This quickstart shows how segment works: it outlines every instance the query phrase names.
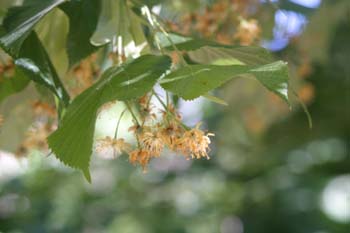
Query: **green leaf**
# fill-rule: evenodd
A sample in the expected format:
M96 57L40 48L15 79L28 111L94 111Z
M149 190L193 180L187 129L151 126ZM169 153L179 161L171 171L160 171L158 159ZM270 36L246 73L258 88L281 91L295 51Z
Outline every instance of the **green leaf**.
M146 41L146 38L144 34L140 18L130 9L128 9L128 13L130 18L130 26L129 30L136 45L139 45Z
M66 0L37 0L35 1L29 1L28 3L24 2L23 6L10 8L5 19L4 18L3 24L5 28L8 33L0 38L0 46L8 53L15 58L17 56L24 41L29 35L33 28L40 19L54 8Z
M92 36L90 40L92 44L96 46L100 46L109 43L121 36L125 39L130 24L130 20L127 14L127 8L125 0L105 0L102 2L101 11L96 30Z
M199 49L202 47L206 46L219 47L226 47L226 45L222 45L212 41L201 39L189 39L186 37L185 37L175 34L179 38L178 42L174 42L176 46L177 49L183 51L191 51ZM162 46L166 45L165 49L168 50L173 51L174 49L172 45L170 44L165 44Z
M226 65L244 64L249 65L258 65L267 64L273 62L272 54L267 50L261 47L255 46L224 45L215 42L204 40L187 40L187 41L175 44L177 49L181 51L187 51L188 56L193 62L201 64ZM169 46L165 49L172 51L175 49L171 46Z
M0 103L7 97L11 95L21 91L29 84L30 80L24 75L19 71L21 70L16 69L15 74L13 77L0 77Z
M50 90L60 99L66 107L69 103L69 96L59 78L46 52L41 43L37 37L35 32L32 32L24 42L22 47L19 53L19 58L15 60L16 66L29 78L33 81L48 88Z
M66 44L68 34L69 26L69 19L67 15L63 11L58 8L55 8L46 15L35 27L35 32L37 33L38 37L50 58L50 59L58 74L61 77L65 76L68 69L68 57L66 48Z
M189 51L188 54L189 57L193 62L201 64L226 65L234 65L241 64L252 65L256 65L267 64L273 62L271 54L265 49L260 47L250 46L233 46L229 48L225 47L215 47L205 46L193 51Z
M203 96L203 97L213 102L221 105L228 106L228 103L223 100L222 99L212 95L208 94L205 94L201 96Z
M72 66L92 53L97 50L98 47L91 45L90 39L94 32L96 28L99 14L100 10L100 0L90 0L86 1L70 1L63 4L60 7L67 15L69 18L69 32L67 40L67 49L69 60L69 65Z
M54 133L49 136L48 141L50 147L57 158L67 165L82 170L86 178L90 181L89 166L90 159L92 152L92 148L94 131L97 112L99 107L105 103L110 101L117 100L123 101L139 97L150 91L158 79L171 65L171 61L169 57L165 56L160 56L146 55L120 66L112 67L104 72L100 80L76 98L68 108L59 128Z
M288 103L288 67L286 63L281 61L276 62L260 66L233 65L229 66L201 65L190 65L179 69L169 74L161 80L161 86L165 89L187 100L191 100L207 93L211 90L220 86L233 78L237 78L241 76L254 75L265 87L279 96Z

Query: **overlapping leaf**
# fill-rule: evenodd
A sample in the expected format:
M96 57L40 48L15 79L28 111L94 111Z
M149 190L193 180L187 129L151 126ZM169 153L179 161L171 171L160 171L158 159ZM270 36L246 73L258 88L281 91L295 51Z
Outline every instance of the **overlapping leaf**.
M59 78L46 52L41 43L33 31L24 42L20 51L18 57L15 61L16 66L29 78L35 82L46 87L50 90L61 100L63 104L67 106L69 102L69 96Z
M66 42L68 34L69 26L69 18L64 12L57 8L55 8L42 19L35 27L35 31L38 37L46 51L52 63L60 77L65 75L68 68L68 57L66 49Z
M226 65L244 64L249 65L256 65L267 64L273 61L269 52L263 48L259 47L251 46L232 46L231 48L219 47L215 47L205 46L193 51L189 51L188 54L189 57L193 62L201 64Z
M136 45L140 44L145 41L145 37L142 30L141 21L139 17L130 9L130 7L125 0L106 0L101 3L101 9L96 30L92 36L90 40L92 44L96 46L100 46L111 42L121 37L124 46L130 41L133 40Z
M268 50L261 47L253 46L225 45L219 44L215 42L204 40L188 40L175 44L176 48L182 51L186 51L191 61L201 64L226 65L242 64L251 65L259 65L271 63L273 60L271 55ZM167 46L166 49L171 51L174 50L174 46Z
M50 147L57 157L64 163L72 167L82 170L86 178L90 181L89 167L89 163L92 151L93 137L97 111L100 106L105 103L114 100L127 100L139 97L150 91L160 76L170 67L171 61L169 57L165 56L161 56L145 55L129 63L119 67L113 67L105 71L100 80L76 98L68 108L59 128L47 139Z
M91 0L87 1L70 1L63 4L59 7L69 16L69 31L67 41L67 51L69 60L70 67L82 59L86 57L96 50L99 47L93 46L90 42L90 38L93 34L96 28L99 14L100 10L101 0Z
M102 2L101 11L98 22L97 28L95 32L91 38L91 43L96 46L103 45L110 42L115 38L121 36L125 38L130 22L126 12L127 10L126 2L123 0L106 0Z
M33 0L31 1L24 1L23 6L10 8L3 23L6 32L1 34L0 45L15 61L15 63L19 70L30 79L50 89L61 101L64 105L68 105L69 101L69 97L54 68L45 49L42 45L35 32L33 32L33 28L38 22L38 21L55 7L65 1L63 0Z
M3 49L13 57L17 57L23 42L29 35L33 28L39 20L49 12L55 7L64 2L66 0L38 0L34 1L25 1L23 6L10 8L3 23L7 32L8 33L0 38L0 44Z
M128 9L128 15L130 19L130 23L129 30L134 42L135 42L136 45L139 45L146 41L146 38L144 34L141 22L141 20L138 15L134 13L135 12L130 9Z
M288 68L286 63L279 61L276 62L260 66L233 65L227 66L205 65L189 65L172 72L161 80L161 84L164 89L170 91L186 100L190 100L206 94L209 91L220 86L231 79L240 77L244 75L254 75L265 87L279 96L288 103Z

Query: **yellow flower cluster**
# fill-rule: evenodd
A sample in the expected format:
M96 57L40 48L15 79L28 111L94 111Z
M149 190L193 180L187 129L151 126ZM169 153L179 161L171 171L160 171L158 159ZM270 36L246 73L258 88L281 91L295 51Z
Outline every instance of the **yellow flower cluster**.
M133 149L131 145L125 142L124 139L120 139L107 137L103 139L98 140L96 151L100 152L108 148L113 148L115 156L124 152L128 154L130 163L137 165L139 163L145 172L150 159L160 157L164 149L166 148L184 156L188 159L192 159L209 158L208 151L209 153L210 136L214 136L213 134L203 132L200 128L200 123L194 128L190 129L181 122L181 117L172 104L163 104L164 108L162 111L161 119L156 120L156 114L154 114L154 108L150 102L150 96L148 95L143 97L138 101L139 119L134 119L135 125L129 128L129 131L133 132L137 141L137 147Z

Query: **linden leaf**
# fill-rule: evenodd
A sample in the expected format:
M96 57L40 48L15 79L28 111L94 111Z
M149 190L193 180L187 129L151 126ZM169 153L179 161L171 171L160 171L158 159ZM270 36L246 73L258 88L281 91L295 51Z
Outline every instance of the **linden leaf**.
M45 49L42 45L35 32L32 32L24 42L20 51L18 57L15 61L16 66L29 78L33 81L39 84L44 86L57 96L59 100L61 100L64 105L67 106L70 98L57 74L57 73Z
M187 100L193 99L205 94L232 79L248 75L252 75L262 83L265 87L279 96L288 103L288 67L286 63L281 61L276 62L260 66L232 65L228 66L204 65L190 65L179 69L169 74L161 80L161 86L165 89Z
M3 22L4 27L8 33L4 35L0 38L0 44L3 49L12 56L15 57L17 56L24 41L29 35L33 28L40 20L43 17L54 8L66 0L36 0L34 1L29 1L27 4L26 0L23 5L19 7L14 7L10 8Z
M57 158L67 165L82 170L86 178L90 181L89 166L90 158L92 153L93 137L97 112L99 107L107 102L115 100L127 100L139 97L150 91L159 78L171 65L170 57L164 56L145 55L121 66L112 67L105 71L99 81L75 98L71 104L67 109L66 113L58 129L48 137L48 144Z
M100 46L111 42L112 40L121 36L125 38L130 24L130 20L127 14L128 9L125 1L121 0L106 0L101 2L101 12L98 21L96 30L93 34L90 40L91 43L96 46Z
M266 64L274 61L273 60L271 54L265 49L260 47L250 46L241 46L221 47L217 47L205 46L196 50L187 52L189 57L193 62L201 64L224 65L239 65L237 64L256 65Z
M219 44L215 42L204 40L199 40L187 40L180 43L176 43L176 48L181 51L186 51L188 56L190 60L196 63L202 64L221 65L235 65L239 64L254 65L258 65L267 64L273 62L272 56L270 52L262 47L253 46L225 45ZM165 48L171 51L175 49L172 45Z
M64 106L68 105L69 100L69 96L60 80L54 67L51 62L47 53L33 29L34 26L48 13L58 5L64 2L64 0L29 0L23 2L23 6L10 8L3 22L4 30L1 30L0 45L14 60L16 65L21 72L30 79L48 88L56 95L63 105L60 105L59 110L62 110Z
M139 45L146 41L146 38L144 34L141 22L141 20L138 15L134 13L131 9L127 9L128 13L128 15L130 18L130 24L129 31L132 36L133 40L135 43L135 45Z
M69 18L69 31L67 39L67 51L69 59L69 63L70 67L72 66L92 53L97 50L98 47L91 45L90 38L93 34L96 28L99 14L100 10L101 1L97 0L91 0L87 1L70 1L63 4L60 7L67 15Z

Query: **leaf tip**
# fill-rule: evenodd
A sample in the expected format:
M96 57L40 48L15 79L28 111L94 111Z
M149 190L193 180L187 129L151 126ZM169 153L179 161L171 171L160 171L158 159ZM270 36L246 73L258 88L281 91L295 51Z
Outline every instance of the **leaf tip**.
M84 169L80 170L83 172L84 176L88 182L89 183L91 184L91 177L90 173L89 168Z

